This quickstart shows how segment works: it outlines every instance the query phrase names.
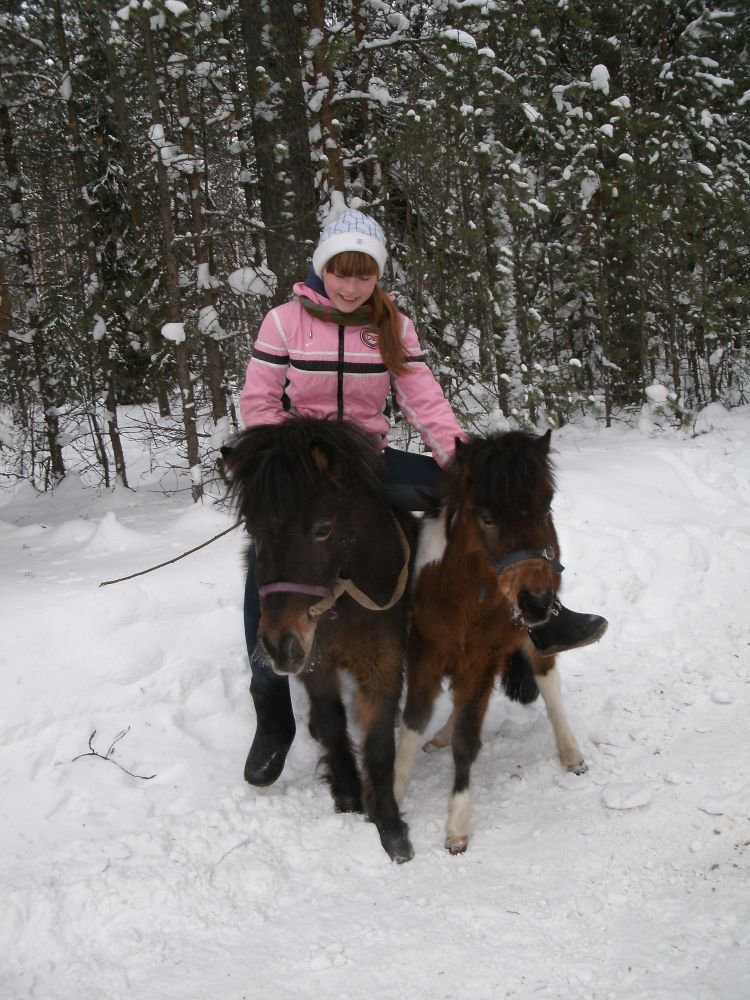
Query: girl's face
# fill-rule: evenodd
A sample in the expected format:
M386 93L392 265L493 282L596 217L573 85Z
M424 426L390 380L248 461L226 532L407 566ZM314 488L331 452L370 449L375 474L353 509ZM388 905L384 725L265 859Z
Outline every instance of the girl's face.
M341 312L348 313L355 311L371 298L378 279L377 272L369 275L358 275L346 276L337 269L335 257L323 270L322 280L326 293L334 307Z

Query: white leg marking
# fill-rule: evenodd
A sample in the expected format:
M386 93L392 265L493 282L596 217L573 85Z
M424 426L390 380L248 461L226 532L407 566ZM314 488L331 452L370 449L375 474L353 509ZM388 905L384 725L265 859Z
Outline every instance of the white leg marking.
M411 777L417 748L422 734L416 730L407 729L402 719L400 726L399 742L394 765L394 795L396 802L400 805L404 797Z
M452 853L463 853L468 845L471 808L471 797L469 788L464 791L454 794L451 799L449 806L448 818L446 828L446 848Z
M535 678L546 707L547 713L555 735L560 761L569 770L582 773L587 769L575 737L567 720L562 703L559 673L555 666L544 675L536 675Z

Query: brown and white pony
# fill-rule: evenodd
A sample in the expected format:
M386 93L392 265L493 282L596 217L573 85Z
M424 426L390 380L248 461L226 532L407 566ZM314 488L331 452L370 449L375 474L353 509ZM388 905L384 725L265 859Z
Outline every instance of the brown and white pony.
M559 545L551 513L555 479L549 455L551 432L539 437L516 431L459 442L447 479L444 504L438 517L425 517L415 564L410 634L408 642L408 685L396 763L396 800L401 803L409 781L417 747L428 724L444 677L451 681L454 713L432 742L434 746L452 744L455 776L446 829L446 847L452 854L462 853L468 847L470 815L470 771L479 751L481 727L496 677L500 676L508 696L528 703L541 692L554 731L560 760L568 770L581 774L587 769L563 710L554 656L541 656L529 638L528 627L545 622L555 611L560 580Z

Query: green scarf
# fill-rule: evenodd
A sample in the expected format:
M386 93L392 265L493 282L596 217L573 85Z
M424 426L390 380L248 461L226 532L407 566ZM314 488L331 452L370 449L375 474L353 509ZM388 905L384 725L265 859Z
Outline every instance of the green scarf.
M330 306L315 303L305 297L299 296L298 300L307 313L320 320L340 326L361 326L372 325L374 313L372 305L367 303L351 313L343 313Z

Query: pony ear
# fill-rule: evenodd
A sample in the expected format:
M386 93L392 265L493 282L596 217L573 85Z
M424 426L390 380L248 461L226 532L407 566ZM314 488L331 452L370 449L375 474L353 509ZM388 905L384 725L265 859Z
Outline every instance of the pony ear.
M549 453L552 431L550 427L545 434L537 438L535 444L542 452L545 456Z
M345 474L342 468L340 457L324 442L317 441L312 443L310 447L310 453L314 465L321 474L340 488L345 488Z
M331 465L330 459L321 445L316 442L311 445L310 453L313 461L318 470L322 473L327 473Z
M224 445L220 447L220 452L226 467L230 471L234 471L235 467L237 464L237 449L230 446Z

